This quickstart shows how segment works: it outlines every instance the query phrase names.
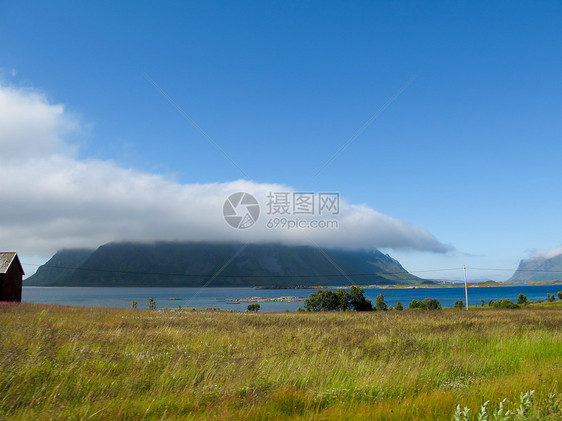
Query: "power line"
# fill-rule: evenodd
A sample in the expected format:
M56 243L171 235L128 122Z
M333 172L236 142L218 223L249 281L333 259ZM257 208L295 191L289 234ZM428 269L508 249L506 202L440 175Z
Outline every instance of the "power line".
M215 275L209 274L193 274L181 273L159 272L133 271L127 271L110 269L77 267L52 265L42 265L30 263L22 263L23 265L44 268L92 272L120 274L125 275L143 275L168 276L192 278L205 278L209 277L218 278L231 278L235 277L252 278L321 278L342 277L345 275L339 274L306 274L284 275L254 275L232 274L219 274ZM427 273L459 271L463 270L462 266L461 267L445 268L424 270L412 271L378 272L368 273L346 273L346 276L353 277L361 277L406 274L404 275ZM519 272L552 273L562 273L562 270L525 269L488 268L468 267L465 269L476 270Z
M485 268L467 267L467 269L476 270L480 270L499 271L520 272L535 272L554 273L562 273L562 270L555 270L533 269L517 269L495 268Z

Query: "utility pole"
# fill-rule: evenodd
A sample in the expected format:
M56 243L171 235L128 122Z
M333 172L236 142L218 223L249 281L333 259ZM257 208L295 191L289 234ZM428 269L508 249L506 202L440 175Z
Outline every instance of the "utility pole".
M464 264L464 274L465 290L466 308L467 312L469 308L468 299L467 281L466 272L466 267Z

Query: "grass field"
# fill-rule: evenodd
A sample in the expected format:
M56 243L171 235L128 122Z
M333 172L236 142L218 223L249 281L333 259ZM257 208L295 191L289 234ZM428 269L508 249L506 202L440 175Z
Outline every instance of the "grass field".
M504 408L518 409L520 393L534 390L532 404L525 410L527 419L560 419L562 415L561 396L562 370L562 307L559 302L536 307L511 310L453 310L431 311L256 314L182 310L101 309L24 304L0 306L0 419L253 419L257 420L278 419L451 419L458 404L468 407L473 420L485 400L491 413L505 397Z

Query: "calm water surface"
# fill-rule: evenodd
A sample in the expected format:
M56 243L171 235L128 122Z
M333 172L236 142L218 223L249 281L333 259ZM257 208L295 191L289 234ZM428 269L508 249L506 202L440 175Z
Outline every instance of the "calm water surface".
M229 304L223 300L243 299L249 297L277 298L283 296L293 296L306 298L317 289L284 289L280 290L247 288L148 288L64 287L27 287L23 286L22 301L26 302L97 307L117 307L124 308L131 307L133 301L138 301L138 308L147 308L147 298L155 298L158 308L176 308L180 307L215 308L244 311L249 303ZM416 288L407 289L387 289L373 288L365 289L365 296L374 303L377 295L382 294L388 306L395 306L399 300L405 308L412 299L422 300L428 297L439 299L443 307L452 307L456 300L466 301L464 288ZM547 293L555 294L562 289L562 285L539 285L532 286L468 287L469 305L480 304L481 300L487 301L508 298L515 302L519 293L524 293L531 301L547 298ZM304 302L260 302L261 311L275 312L280 311L294 311Z

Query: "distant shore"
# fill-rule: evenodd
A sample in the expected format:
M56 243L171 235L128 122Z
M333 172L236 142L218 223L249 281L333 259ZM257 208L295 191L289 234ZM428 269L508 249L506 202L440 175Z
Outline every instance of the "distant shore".
M364 289L414 289L437 288L464 288L464 283L460 281L457 283L445 283L417 284L413 285L409 284L395 284L381 285L377 284L369 285L358 285ZM515 282L502 282L494 281L472 282L468 282L467 287L491 287L514 286L562 285L562 280L555 280L557 281L541 282L531 282L527 283ZM294 287L290 286L260 287L253 287L256 289L277 289L281 290L286 289L340 289L342 288L349 289L351 285L343 286L298 286Z

